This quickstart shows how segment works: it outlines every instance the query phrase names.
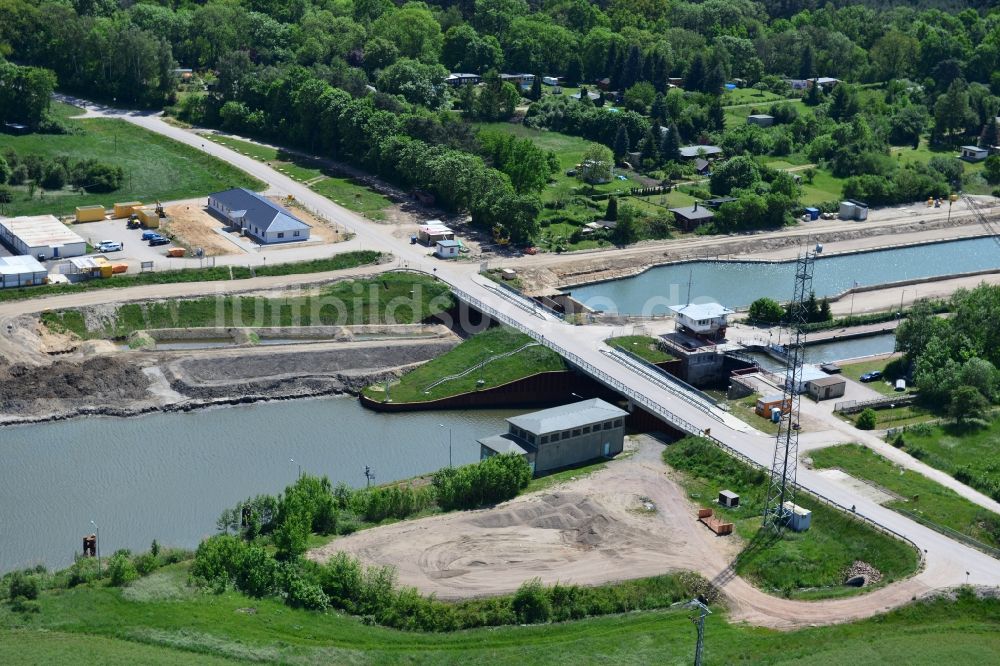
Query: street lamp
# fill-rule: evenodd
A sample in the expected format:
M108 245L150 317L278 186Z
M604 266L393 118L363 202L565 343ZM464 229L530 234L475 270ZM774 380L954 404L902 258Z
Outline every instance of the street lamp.
M484 385L485 384L484 375L484 369L485 365L490 359L493 353L493 350L486 349L486 356L481 362L479 367L480 371L479 384Z
M296 462L293 458L289 458L290 463L295 464L298 466L298 478L301 478L302 474L302 471L301 464Z
M452 467L452 428L443 424L439 424L439 427L444 429L445 427L448 431L449 443L448 445L449 447L449 467Z
M90 523L95 529L96 543L96 547L98 562L98 577L101 578L101 559L99 527L95 522L96 521L91 520Z

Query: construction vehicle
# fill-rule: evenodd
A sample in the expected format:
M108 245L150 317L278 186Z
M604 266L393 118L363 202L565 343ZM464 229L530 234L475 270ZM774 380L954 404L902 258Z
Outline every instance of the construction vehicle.
M158 217L162 219L166 217L164 209L161 203L157 200L155 203L155 210Z
M136 213L132 213L127 220L126 225L128 229L138 229L140 226L140 221L138 216Z

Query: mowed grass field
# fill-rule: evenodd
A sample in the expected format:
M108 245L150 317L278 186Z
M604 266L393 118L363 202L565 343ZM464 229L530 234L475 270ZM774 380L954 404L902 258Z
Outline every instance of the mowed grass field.
M211 140L257 160L266 163L294 180L300 181L315 191L338 204L343 206L373 220L385 219L384 210L391 205L392 201L383 195L352 179L338 176L315 160L291 154L283 150L221 134L213 133L205 136Z
M848 444L818 450L809 453L816 468L837 468L858 479L866 481L887 490L899 498L885 503L889 508L898 509L919 515L929 521L964 534L993 547L1000 547L1000 516L983 508L964 498L954 491L916 472L900 468L885 458L866 448L855 444Z
M121 167L126 172L122 187L115 192L102 194L79 194L67 189L58 192L37 190L29 200L27 186L16 187L14 201L5 205L6 214L11 216L50 213L58 215L72 213L76 206L98 204L110 208L115 201L139 200L145 202L175 200L207 196L211 192L237 186L257 190L263 189L263 183L243 172L198 150L145 130L125 121L106 119L72 119L73 115L81 110L53 101L54 112L72 127L80 129L83 133L63 135L32 134L20 136L0 135L0 147L14 149L20 156L37 155L48 158L64 155L72 160L93 159Z
M364 624L360 619L332 612L322 613L291 609L275 599L253 599L231 591L220 594L201 593L188 587L186 563L163 569L156 588L171 594L144 594L141 580L137 590L84 586L57 592L42 592L38 614L15 614L6 603L0 604L0 663L12 665L66 663L84 658L98 664L212 664L253 662L295 664L422 664L603 665L691 664L696 633L689 612L683 609L634 613L546 625L481 629L442 634L403 632ZM967 593L959 593L957 599L917 602L873 619L848 624L782 633L728 622L725 609L717 605L705 623L705 664L781 664L828 665L986 663L1000 651L1000 600L980 600Z
M987 427L964 426L953 423L944 423L932 426L921 426L903 433L905 442L904 450L926 463L950 474L995 499L1000 499L1000 418L995 413L993 419Z

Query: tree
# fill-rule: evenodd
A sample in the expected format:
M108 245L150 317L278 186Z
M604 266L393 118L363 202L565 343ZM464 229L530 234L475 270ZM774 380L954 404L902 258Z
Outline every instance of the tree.
M663 134L660 150L661 159L666 162L679 162L681 159L680 151L681 145L681 141L678 129L676 124L671 123Z
M700 91L704 89L704 85L706 73L706 66L704 57L699 50L692 58L687 71L684 81L684 88L687 90Z
M542 95L542 83L541 81L542 77L540 73L535 73L532 84L528 93L527 98L533 101L538 101Z
M991 155L985 160L983 171L983 175L989 184L993 185L1000 184L1000 155Z
M939 97L934 106L935 126L935 133L941 136L964 133L970 121L971 110L967 85L963 79L955 79L945 93Z
M799 79L808 79L814 77L815 66L814 65L815 54L813 46L811 42L807 42L801 56L799 71Z
M871 408L866 408L860 414L856 422L856 427L861 430L874 430L877 425L877 413Z
M880 79L885 80L904 78L910 74L917 59L919 43L916 39L896 30L891 30L878 40L871 49L871 59L877 70Z
M490 121L502 120L510 117L521 97L517 89L513 84L501 80L499 74L491 70L484 78L484 85L480 87L477 93L475 108L475 116L480 119Z
M835 86L830 96L830 103L828 111L829 116L835 120L840 121L847 121L851 119L858 113L860 106L856 91L851 85L841 83ZM812 87L816 87L815 83Z
M748 315L751 322L755 322L772 324L781 321L784 315L784 310L778 302L770 298L762 297L755 300L750 306Z
M654 165L659 164L659 156L660 140L662 133L661 127L655 121L647 131L642 143L641 152L641 158L644 164L648 162Z
M616 221L618 218L618 201L616 196L613 195L609 196L605 215L603 219L610 221Z
M624 204L618 207L616 224L612 232L612 239L614 243L620 246L625 246L634 243L640 239L640 233L638 223L638 212L634 207Z
M952 391L948 409L949 416L955 419L957 423L964 425L972 423L980 423L984 422L990 404L980 391L971 386L964 385L958 387Z
M735 189L748 189L761 180L760 170L754 159L748 156L736 156L713 168L710 180L710 186L712 193L722 196L727 196Z
M823 99L823 95L821 87L817 85L810 85L805 96L804 101L805 105L815 107L822 103Z
M444 80L448 73L443 66L436 64L428 65L409 58L401 58L380 72L377 79L377 88L383 92L402 95L409 103L422 105L434 110L444 103Z
M916 145L927 123L928 115L926 108L920 105L911 104L896 110L890 118L889 141L895 145Z
M565 82L567 86L576 87L582 78L582 66L580 57L574 54L574 55L570 57L567 67L565 77Z
M624 124L619 126L614 139L614 157L617 159L621 159L629 152L630 146L630 138L627 130Z
M610 149L600 144L591 143L585 151L577 176L581 180L590 184L605 183L611 180L614 163L614 155Z
M624 103L627 108L642 114L646 114L648 110L655 100L656 96L655 90L650 82L642 81L627 89L624 94Z
M383 14L371 25L371 36L384 38L396 45L401 56L418 60L430 64L437 63L443 46L443 38L440 25L426 5L410 3L397 10Z

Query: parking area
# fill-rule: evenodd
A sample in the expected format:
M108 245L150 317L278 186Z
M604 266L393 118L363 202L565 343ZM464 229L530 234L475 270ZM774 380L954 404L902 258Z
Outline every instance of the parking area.
M144 229L127 229L125 219L114 219L73 225L72 229L96 249L100 242L106 240L121 242L124 250L117 252L101 253L113 262L120 262L125 261L136 264L133 269L138 270L138 262L149 261L155 261L157 267L162 267L164 263L170 261L166 254L166 249L173 245L167 245L156 247L150 247L146 241L140 240Z

